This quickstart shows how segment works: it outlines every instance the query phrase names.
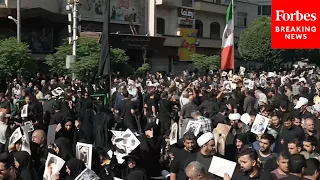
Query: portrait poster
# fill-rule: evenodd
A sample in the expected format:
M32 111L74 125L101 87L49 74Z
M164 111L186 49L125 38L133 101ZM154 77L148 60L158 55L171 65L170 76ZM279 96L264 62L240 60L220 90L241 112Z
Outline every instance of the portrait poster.
M173 123L175 124L172 124L171 128L170 137L169 135L170 139L170 145L176 144L178 141L178 127L177 123Z
M123 163L124 161L122 158L132 152L135 148L139 146L140 142L132 132L130 129L125 130L120 136L115 136L112 140L113 145L115 145L116 149L116 150L114 153L114 155L116 155L118 162L119 163Z
M26 121L25 123L24 121L24 126L26 126L29 133L30 132L34 131L34 129L32 121Z
M223 85L224 91L225 94L232 93L232 89L233 91L232 86L232 81L224 81Z
M197 136L199 133L202 123L199 121L189 121L187 125L186 131L184 132L191 132L195 134L193 135Z
M23 132L22 139L21 137L22 141L22 149L20 150L28 152L29 154L30 155L31 155L30 144L29 131L28 133L29 127L27 126L22 126L21 128Z
M227 173L231 179L234 172L235 168L237 164L236 163L216 156L213 156L212 159L208 172L212 173L213 174L223 178L224 177L224 173Z
M100 178L95 172L87 168L81 172L75 179L76 180L99 180Z
M48 146L50 144L53 144L55 140L55 137L57 124L52 124L54 125L49 125L48 129L47 142Z
M50 153L49 153L47 157L47 159L45 163L45 168L44 172L43 177L44 180L51 180L54 175L59 172L60 172L61 168L64 166L65 162L64 160L57 156Z
M28 104L27 104L23 106L21 110L21 117L24 118L28 117Z
M20 127L16 129L12 134L9 139L9 145L14 144L19 140L22 138L22 133L20 129Z
M260 82L259 80L260 86L261 88L265 88L267 83L267 79L264 77L260 77Z
M92 146L93 148L92 144L89 144L77 142L76 147L76 158L82 160L85 164L88 169L91 169L92 163Z
M259 114L257 114L257 115L252 126L251 131L253 133L259 135L263 134L267 128L267 127L269 123L270 119L266 117Z

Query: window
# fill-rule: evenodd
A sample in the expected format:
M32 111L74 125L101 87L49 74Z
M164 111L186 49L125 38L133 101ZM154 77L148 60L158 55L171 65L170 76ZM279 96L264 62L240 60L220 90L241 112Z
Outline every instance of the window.
M247 25L247 13L242 12L238 12L238 26L242 27L246 27Z
M217 5L218 4L221 4L221 0L216 0Z
M220 24L216 22L214 22L210 24L210 38L216 39L220 39Z
M197 29L198 30L197 35L197 37L203 37L203 25L202 21L198 20L196 20L195 23L195 29Z
M160 34L164 35L165 33L165 20L162 18L157 18L157 33Z
M192 7L192 1L194 0L182 0L182 6L188 7Z
M262 15L269 16L271 15L271 5L260 5L262 6L258 6L258 15Z

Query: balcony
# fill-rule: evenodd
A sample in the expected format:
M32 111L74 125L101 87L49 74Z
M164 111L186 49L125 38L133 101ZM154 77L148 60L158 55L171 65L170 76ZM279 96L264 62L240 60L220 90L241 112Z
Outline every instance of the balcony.
M170 7L181 7L182 5L182 0L156 0L156 5L160 5Z
M197 11L212 12L210 13L224 14L222 15L226 14L227 9L228 7L228 5L219 3L214 3L213 0L210 3L209 0L195 0L194 3L194 9Z

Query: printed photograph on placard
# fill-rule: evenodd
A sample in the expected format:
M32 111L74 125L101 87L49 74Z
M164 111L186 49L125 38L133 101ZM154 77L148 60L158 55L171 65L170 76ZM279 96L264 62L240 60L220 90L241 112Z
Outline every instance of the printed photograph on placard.
M187 125L186 131L184 132L191 132L195 134L193 135L197 136L199 133L202 123L198 121L189 121Z
M16 143L18 140L22 138L22 135L20 127L16 129L12 134L9 139L9 145Z
M177 123L174 123L171 128L170 139L170 145L176 144L178 140L178 127Z
M87 168L81 172L74 180L99 180L100 178L95 172Z
M223 88L224 86L224 93L232 93L232 81L224 81Z
M256 134L259 135L263 134L267 128L267 127L269 123L270 119L266 117L259 114L257 114L257 115L252 126L251 131L251 132Z
M84 162L87 168L91 169L92 155L92 144L89 144L77 142L76 149L76 157Z
M49 153L45 164L45 168L43 176L44 180L52 180L54 176L55 175L59 172L64 165L65 163L65 161L59 157L50 153Z

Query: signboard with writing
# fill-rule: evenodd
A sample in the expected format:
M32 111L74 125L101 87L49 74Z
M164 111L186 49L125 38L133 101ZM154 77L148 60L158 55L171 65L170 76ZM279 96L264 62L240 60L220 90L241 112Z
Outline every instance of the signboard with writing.
M195 47L197 31L198 31L197 29L185 28L181 28L180 31L180 35L182 39L182 43L180 49L179 47L178 54L181 62L182 61L190 61L192 60L191 57L192 54L195 53Z
M195 10L193 9L179 7L178 10L178 17L182 17L187 18L194 19Z
M110 34L110 44L111 46L116 48L131 49L140 49L153 50L161 48L165 39L165 38L160 37L140 36L130 35L126 35Z
M188 27L192 28L194 23L194 10L192 9L185 8L179 7L177 13L178 11L178 23L179 27Z
M194 23L194 20L192 19L178 17L178 25L188 26L192 27Z

